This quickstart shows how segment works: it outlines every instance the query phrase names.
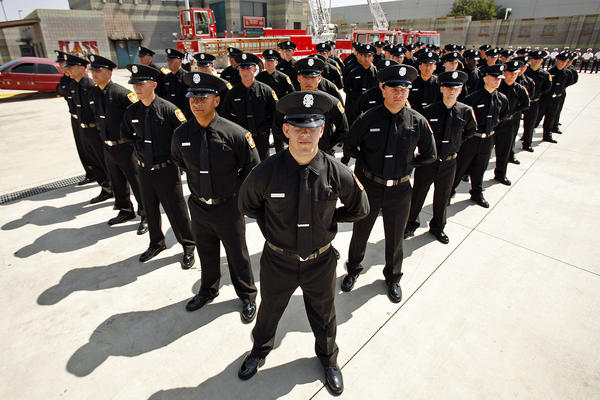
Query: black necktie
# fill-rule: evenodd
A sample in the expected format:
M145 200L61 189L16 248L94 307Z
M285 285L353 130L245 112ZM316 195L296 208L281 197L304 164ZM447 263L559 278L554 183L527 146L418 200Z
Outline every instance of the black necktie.
M209 199L213 197L212 185L211 181L210 170L210 164L208 146L208 142L207 138L208 132L206 129L202 129L202 139L200 153L200 172L201 194L205 199Z
M297 239L297 250L302 258L306 258L313 252L312 241L312 226L311 203L311 194L309 184L309 174L310 172L308 167L303 167L300 171L298 199Z
M152 139L151 128L150 107L145 107L144 128L144 153L143 151L144 159L144 165L145 169L149 170L152 168L153 164Z
M395 165L396 163L394 159L396 156L396 144L397 140L398 132L397 126L398 114L392 116L390 126L388 130L388 134L386 148L384 156L383 173L383 178L388 179L395 178Z

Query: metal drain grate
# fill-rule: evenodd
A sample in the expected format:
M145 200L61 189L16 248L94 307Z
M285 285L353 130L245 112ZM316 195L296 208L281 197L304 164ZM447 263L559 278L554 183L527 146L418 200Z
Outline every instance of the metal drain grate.
M3 195L0 195L0 205L2 205L22 199L35 195L62 188L73 185L84 179L86 175L82 175L74 177L65 179L36 187L15 192Z

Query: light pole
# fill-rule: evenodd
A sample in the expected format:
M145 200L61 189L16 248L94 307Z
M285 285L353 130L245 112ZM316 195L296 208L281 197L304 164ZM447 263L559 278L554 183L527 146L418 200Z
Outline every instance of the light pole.
M512 8L506 8L505 13L505 18L504 18L505 20L508 19L508 13L511 12L512 12Z
M3 0L0 0L0 4L2 5L2 8L4 15L5 20L8 21L6 13L3 2Z

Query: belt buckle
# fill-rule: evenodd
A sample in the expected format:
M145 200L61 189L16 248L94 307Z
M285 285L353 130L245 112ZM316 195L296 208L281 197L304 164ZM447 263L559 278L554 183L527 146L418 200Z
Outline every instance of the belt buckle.
M83 123L81 123L80 126L82 128L86 128L85 124Z
M487 134L486 133L482 133L482 136L480 137L485 138L487 137Z
M386 180L385 182L385 186L388 187L392 187L394 183L394 180Z
M212 198L208 198L210 199L205 199L205 203L210 205L214 204L214 202Z
M311 257L312 253L308 256L306 257L308 258L302 258L298 253L297 256L299 261L304 262L306 261Z

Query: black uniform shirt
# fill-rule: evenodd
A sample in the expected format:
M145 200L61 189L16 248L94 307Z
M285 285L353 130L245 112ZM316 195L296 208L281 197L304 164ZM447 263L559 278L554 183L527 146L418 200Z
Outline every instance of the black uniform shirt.
M508 114L506 118L507 121L516 118L520 118L521 113L529 108L530 104L530 100L529 95L525 87L516 82L512 85L507 85L503 79L498 90L508 98Z
M408 100L413 109L419 112L422 112L424 107L437 101L441 97L440 88L438 83L437 76L433 75L426 81L422 79L420 75L413 81Z
M121 134L123 138L126 138L134 142L135 153L138 160L147 163L144 159L144 142L150 139L152 146L152 165L159 164L171 160L171 138L175 129L181 125L186 119L181 110L171 103L157 96L153 102L147 108L141 100L127 108L125 112L121 127ZM145 129L146 119L146 115L148 115L150 125L148 130ZM151 139L144 138L148 132L151 133Z
M163 77L163 92L164 94L163 98L176 105L178 108L182 110L186 118L190 118L192 115L189 105L189 101L186 95L188 87L183 83L183 76L185 75L185 71L181 68L174 74L171 72Z
M560 96L564 94L568 81L568 75L564 67L561 71L555 66L548 71L552 77L552 86L550 92L547 94L553 97Z
M73 80L70 86L70 90L76 115L79 123L90 124L95 122L94 114L89 104L91 92L95 87L94 81L85 75L79 82Z
M357 100L359 96L367 90L378 85L378 82L376 76L377 70L372 64L368 69L359 64L358 66L352 69L344 79L344 90L350 98ZM348 104L348 97L346 101Z
M217 198L230 197L238 193L240 185L253 168L259 164L260 160L252 138L247 138L248 131L232 122L217 115L206 128L201 127L195 118L189 120L177 128L172 138L171 149L173 160L187 175L188 185L192 194L196 196L208 198ZM212 196L208 196L206 190L201 184L201 163L200 159L203 135L207 135L209 159L209 172L212 189Z
M541 68L535 70L528 68L525 73L528 76L534 81L535 85L535 91L532 100L535 101L539 100L543 95L547 94L551 90L552 86L552 78L550 74L546 71Z
M331 64L326 62L324 68L322 72L322 76L330 81L339 89L343 89L343 83L341 74L338 68Z
M500 121L504 120L508 115L509 111L507 98L497 90L490 94L484 87L472 93L465 99L465 103L473 108L476 116L478 132L488 134L493 131Z
M483 81L478 67L474 67L473 69L464 68L464 72L467 73L468 77L466 84L465 84L469 93L471 93L483 86Z
M354 113L357 117L361 114L378 105L383 104L384 100L380 87L376 86L368 90L361 95L357 101L355 105Z
M221 78L230 82L232 86L239 84L241 82L241 78L238 70L231 66L229 66L222 70L222 71L220 75Z
M265 84L272 88L275 92L278 98L281 98L286 95L296 90L295 89L290 78L286 75L280 71L276 70L270 75L265 69L256 75L256 80Z
M462 143L476 133L477 125L473 109L468 105L458 102L452 107L449 110L442 101L438 101L424 108L422 114L428 120L433 132L435 139L438 158L443 159L458 152Z
M121 138L120 133L120 129L124 113L127 107L139 100L135 94L124 87L111 81L102 91L97 85L91 93L90 105L96 118L96 123L101 136L102 140L117 141Z
M359 117L351 127L348 138L344 146L344 155L357 159L356 168L365 170L383 179L397 179L411 174L413 167L434 162L437 156L434 137L427 121L421 114L405 106L398 114L392 114L383 104L371 109ZM388 148L388 140L394 119L396 126L395 145L392 150ZM384 172L384 158L393 158L394 170L386 176ZM417 147L420 155L413 156Z
M222 116L240 125L248 130L254 135L260 135L269 134L273 119L277 97L276 93L267 85L261 82L254 81L252 85L248 88L241 83L233 87L228 93L226 97L221 111Z
M337 88L335 84L334 84L326 78L322 78L318 85L318 90L323 91L337 98L342 102L342 105L344 105L344 101L341 94Z
M290 79L296 90L299 90L299 84L297 78L297 73L295 67L296 60L292 59L289 61L281 59L276 67L277 70L287 75Z
M309 180L312 202L311 206L312 222L312 248L317 249L331 242L336 235L338 222L354 222L366 216L369 211L368 199L362 186L347 167L320 151L307 166L299 166L287 149L270 157L254 168L242 185L238 201L240 210L245 214L256 219L265 239L277 246L292 252L297 252L298 197L300 178L300 171L303 167L310 169ZM337 199L342 201L343 207L336 208Z
M518 83L525 87L531 100L533 100L535 92L535 82L530 77L525 74L523 74L518 77L516 81Z

